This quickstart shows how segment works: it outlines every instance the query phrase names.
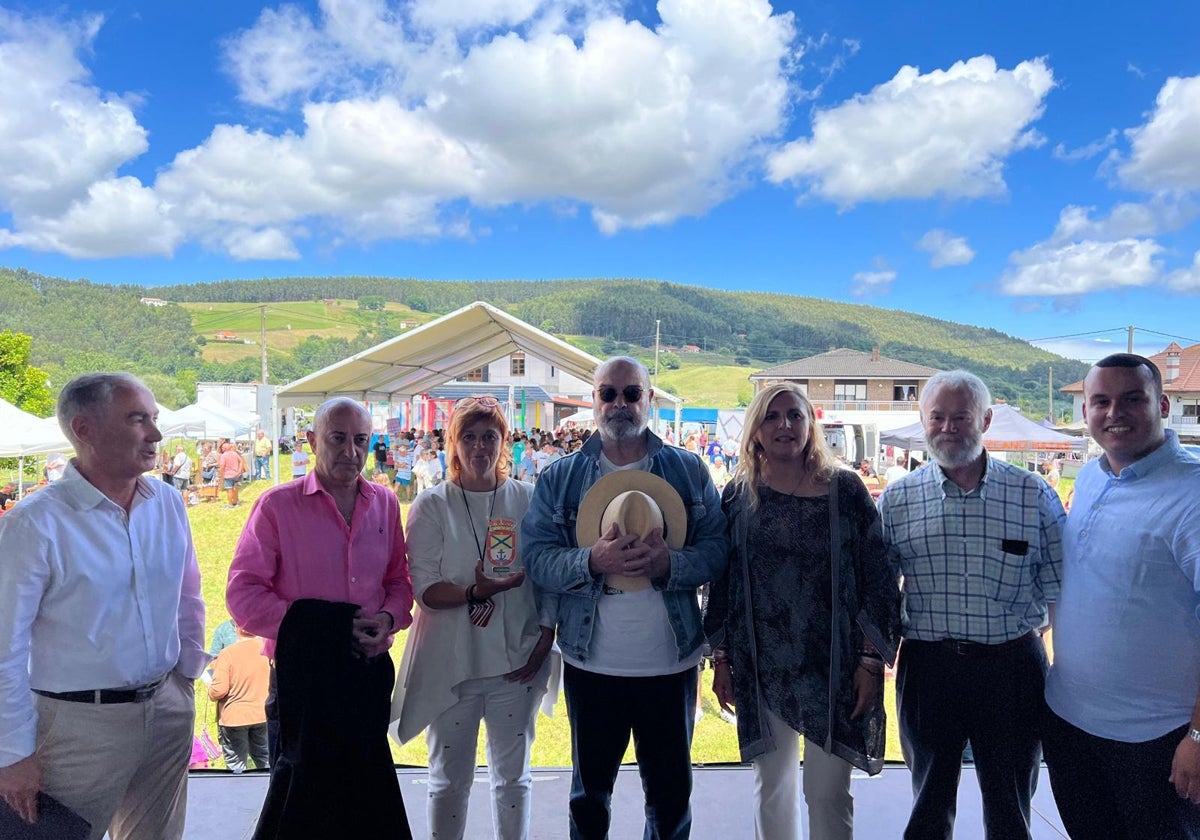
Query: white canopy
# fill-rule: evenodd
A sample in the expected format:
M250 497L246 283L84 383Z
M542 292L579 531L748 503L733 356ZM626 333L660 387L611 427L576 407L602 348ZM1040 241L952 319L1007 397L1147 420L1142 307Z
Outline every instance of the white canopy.
M559 425L564 425L569 423L580 424L592 423L594 420L594 409L582 409L582 410L562 418Z
M1011 405L1001 403L992 405L992 423L983 437L985 446L992 451L1066 451L1083 446L1081 439L1057 432L1027 418ZM883 444L918 450L926 449L923 425L920 422L881 433L880 439Z
M185 437L226 438L248 437L257 422L257 415L239 416L224 405L210 398L202 398L197 402L173 412L160 410L159 425L164 434L173 434Z
M409 399L518 350L529 353L588 383L601 360L487 303L478 301L284 386L275 393L279 406L316 404L335 396L347 396L361 401L379 402ZM656 403L677 405L682 401L667 392L656 391Z
M0 398L0 457L16 457L20 458L31 455L73 451L73 446L62 433L55 418L40 418L22 410L5 401Z

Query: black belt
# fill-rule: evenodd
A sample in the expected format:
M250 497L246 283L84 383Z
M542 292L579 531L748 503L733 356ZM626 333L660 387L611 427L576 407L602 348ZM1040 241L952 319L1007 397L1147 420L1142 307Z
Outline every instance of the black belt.
M153 682L138 686L119 689L102 689L64 692L58 693L33 689L34 693L52 699L68 702L95 704L110 704L141 703L152 699L166 679L165 676Z
M933 645L945 649L962 656L990 656L999 654L1026 644L1031 640L1039 637L1036 631L1030 631L1022 636L997 644L987 644L964 640L950 639L943 639L931 642L922 640L908 639L904 641L904 645L915 644Z

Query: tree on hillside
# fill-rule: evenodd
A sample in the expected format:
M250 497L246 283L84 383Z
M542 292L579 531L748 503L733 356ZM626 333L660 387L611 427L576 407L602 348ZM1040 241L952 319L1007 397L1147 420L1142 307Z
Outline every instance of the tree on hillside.
M385 307L386 301L382 295L365 295L358 298L358 307L362 310L382 311Z
M54 400L47 382L48 378L44 371L29 364L31 356L32 338L27 335L6 330L0 333L0 397L19 408L40 417L50 416L54 410Z

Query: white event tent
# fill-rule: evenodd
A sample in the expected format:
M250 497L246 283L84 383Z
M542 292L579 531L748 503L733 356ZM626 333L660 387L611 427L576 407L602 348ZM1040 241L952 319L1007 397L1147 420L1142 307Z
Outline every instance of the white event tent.
M68 453L73 451L73 446L62 433L55 418L39 418L0 399L0 457L17 457L19 466L18 483L23 490L24 478L24 461L26 457L56 453Z
M478 301L282 387L275 392L276 410L272 411L277 423L278 407L317 404L332 397L347 396L364 402L405 401L518 350L543 360L588 383L601 360L485 302ZM657 406L682 404L678 397L657 389L654 398Z
M233 439L240 437L249 437L258 420L257 415L240 416L216 400L209 398L203 398L174 412L160 408L159 427L164 435L176 435L182 437L214 438L223 437Z
M993 421L983 437L985 446L991 451L1029 452L1034 451L1066 451L1083 447L1083 440L1045 427L1027 418L1011 405L1000 403L991 406ZM925 437L923 425L920 422L881 433L880 439L883 444L918 450L925 450Z

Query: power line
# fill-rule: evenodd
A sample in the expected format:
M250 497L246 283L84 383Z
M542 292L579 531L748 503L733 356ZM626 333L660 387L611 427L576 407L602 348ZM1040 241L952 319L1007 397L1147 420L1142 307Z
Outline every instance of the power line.
M1144 328L1135 328L1135 330L1160 336L1190 343L1200 343L1200 339L1187 337L1160 332Z

